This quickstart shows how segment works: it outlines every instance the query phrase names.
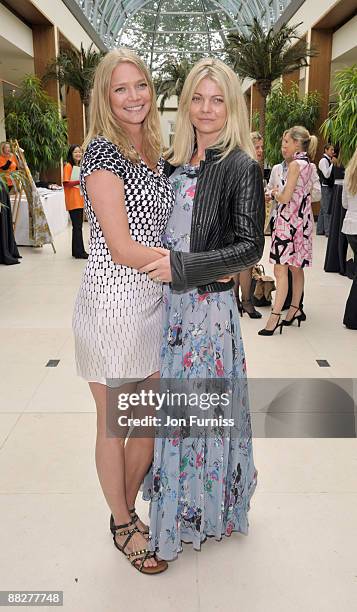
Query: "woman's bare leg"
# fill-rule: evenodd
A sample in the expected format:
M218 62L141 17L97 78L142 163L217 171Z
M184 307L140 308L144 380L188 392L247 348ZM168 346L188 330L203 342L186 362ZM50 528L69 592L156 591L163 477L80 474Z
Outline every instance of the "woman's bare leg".
M304 288L304 269L293 266L288 266L292 274L292 294L291 305L287 313L286 318L288 320L292 319L293 315L301 312L299 307ZM299 310L297 311L297 307Z
M274 304L272 311L273 313L280 314L285 301L288 290L288 265L276 264L274 266L274 273L276 281L276 292ZM271 314L266 324L265 329L271 330L275 327L278 321L278 317Z
M99 479L105 498L112 513L116 525L127 523L131 521L126 501L125 480L125 457L124 453L125 437L112 437L108 436L107 428L108 390L106 386L98 383L89 383L91 391L96 402L97 414L97 432L95 456L97 471ZM127 552L144 549L147 545L146 539L139 533L135 533L127 547ZM155 559L149 559L144 562L145 567L157 565ZM127 536L115 536L119 545L123 544Z
M135 507L136 498L141 484L152 462L154 446L154 429L148 430L149 437L144 437L146 434L138 428L134 428L125 446L125 475L126 497L127 504L129 509ZM157 372L138 385L138 391L152 389L151 380L159 378L159 372ZM145 415L154 416L156 411L147 407L141 409L140 407L135 410L134 416L139 418ZM141 529L147 527L140 520L138 525Z

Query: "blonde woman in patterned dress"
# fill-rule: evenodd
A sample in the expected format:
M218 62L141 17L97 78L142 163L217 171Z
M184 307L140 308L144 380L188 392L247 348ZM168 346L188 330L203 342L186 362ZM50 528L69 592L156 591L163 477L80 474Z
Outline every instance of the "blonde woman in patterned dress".
M167 563L158 559L147 547L147 530L136 514L134 506L139 486L152 461L153 438L131 436L125 445L125 432L112 437L107 429L108 403L111 387L120 386L125 380L146 381L158 376L161 329L162 286L137 270L158 258L157 247L162 246L161 238L173 203L173 194L168 180L163 172L163 161L160 157L161 146L159 120L153 83L147 68L137 55L126 49L112 51L103 58L96 72L93 90L89 133L85 143L86 148L81 168L81 183L90 229L89 257L75 306L73 325L78 373L88 381L97 409L96 465L102 490L112 513L110 525L115 546L123 553L137 570L147 574L159 573L167 569ZM121 392L131 393L137 391L140 383L132 382L120 387Z
M189 542L197 551L208 536L219 540L236 532L248 534L248 512L257 481L257 473L254 463L244 349L233 279L226 283L221 280L250 267L260 260L264 245L264 195L262 174L250 136L246 107L238 76L219 59L204 58L194 66L187 78L180 98L173 149L165 169L170 178L175 194L175 202L163 239L166 248L165 257L143 268L153 279L158 275L168 284L164 284L164 316L160 370L162 385L183 390L204 388L212 390L224 383L224 388L230 392L232 413L235 417L235 426L225 431L213 422L196 430L186 426L167 431L156 439L152 471L145 480L144 497L151 500L150 521L152 549L163 559L173 560L182 549L182 542ZM217 407L217 413L225 414L222 400ZM196 416L203 417L203 410L197 409Z
M270 254L270 262L274 264L274 271L277 288L274 305L270 316L264 328L257 333L263 336L271 336L279 327L281 334L283 326L291 326L296 319L299 325L306 319L306 315L299 306L304 286L304 268L312 266L312 242L313 216L311 204L311 193L314 177L314 166L309 160L314 158L317 146L317 138L313 136L302 126L295 126L284 133L282 148L284 158L291 158L285 184L275 186L272 190L272 195L278 203L278 208L274 224ZM284 321L280 322L281 313L288 291L288 269L292 272L293 286L291 304Z

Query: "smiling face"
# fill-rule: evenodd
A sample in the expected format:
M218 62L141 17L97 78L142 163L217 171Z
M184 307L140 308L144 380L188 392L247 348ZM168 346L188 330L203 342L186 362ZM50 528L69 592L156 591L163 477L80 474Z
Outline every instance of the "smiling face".
M294 154L298 152L301 152L301 146L299 142L292 139L289 133L287 133L284 137L283 135L281 151L284 158L286 160L293 158Z
M82 157L82 151L81 147L78 146L77 148L76 146L72 153L73 160L74 160L78 165Z
M190 121L196 129L197 135L204 135L210 139L214 143L225 124L227 116L227 110L226 105L222 91L216 82L206 76L196 87L193 94L189 113Z
M151 107L151 93L147 82L143 74L134 63L127 62L120 62L112 73L110 85L110 103L113 114L124 129L128 131L143 123L149 112Z

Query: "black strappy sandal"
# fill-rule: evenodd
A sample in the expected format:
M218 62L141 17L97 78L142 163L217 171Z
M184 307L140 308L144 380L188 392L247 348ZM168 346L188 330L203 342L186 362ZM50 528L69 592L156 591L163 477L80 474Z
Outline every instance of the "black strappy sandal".
M274 313L273 310L271 314L278 317L277 323L276 323L275 327L271 330L264 328L258 331L258 335L263 336L272 336L276 330L280 328L280 334L282 334L283 328L283 322L280 322L281 317L281 313Z
M292 318L288 320L286 319L283 320L282 323L283 326L291 326L294 322L296 319L298 322L298 327L300 327L301 323L302 322L306 320L306 314L305 314L300 306L298 307L291 305L290 308L295 308L295 311ZM300 314L298 316L297 314L300 310Z
M136 512L135 507L131 508L133 509L129 509L129 513L132 520L132 522L136 524L139 519L139 518ZM113 528L114 526L114 519L112 514L111 513L110 520L110 531L114 534ZM147 527L146 529L142 530L138 528L138 530L146 537L150 536L149 535L149 528Z
M158 560L154 552L149 551L145 548L140 550L127 553L125 549L135 533L140 533L134 522L130 522L126 524L118 525L113 524L113 541L116 548L124 554L133 567L143 574L160 574L168 568L167 562L163 560ZM158 565L154 566L145 567L144 564L147 559L155 559ZM121 536L127 536L122 546L117 543L116 539L116 535Z

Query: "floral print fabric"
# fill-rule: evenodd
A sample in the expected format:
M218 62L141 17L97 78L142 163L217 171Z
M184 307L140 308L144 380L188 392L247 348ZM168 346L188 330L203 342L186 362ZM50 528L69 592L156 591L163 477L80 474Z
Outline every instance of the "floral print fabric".
M255 488L257 475L253 461L251 429L246 376L246 366L236 301L233 291L199 294L197 290L175 293L167 284L164 288L164 322L161 355L161 379L230 379L232 398L238 417L234 436L219 428L201 429L199 435L191 436L181 428L168 437L158 437L155 442L153 465L144 482L144 499L150 499L150 516L151 546L162 559L173 560L181 550L181 542L191 542L197 551L206 537L213 536L218 540L236 531L247 534L250 500ZM175 204L163 240L164 245L171 250L189 251L192 209L198 171L187 165L176 170L171 179L175 195Z

